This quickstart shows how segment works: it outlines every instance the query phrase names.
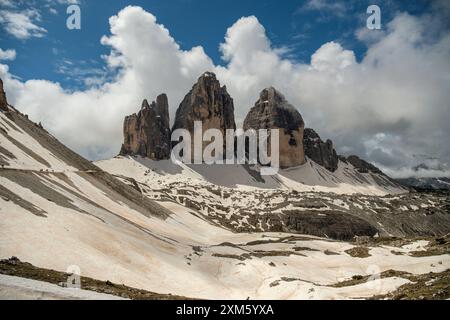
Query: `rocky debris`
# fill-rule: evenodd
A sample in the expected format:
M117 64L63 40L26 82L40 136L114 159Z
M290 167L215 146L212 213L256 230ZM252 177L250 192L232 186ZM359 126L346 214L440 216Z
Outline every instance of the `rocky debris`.
M361 258L367 258L371 256L371 255L369 252L369 248L365 247L353 247L353 248L346 250L345 253L346 253L352 257Z
M388 176L378 168L372 164L362 159L355 155L353 155L346 157L338 155L340 161L351 164L357 171L357 172L365 174L370 174L375 181L380 185L389 186L406 191L409 189L406 186Z
M0 110L3 111L8 111L8 106L5 92L3 88L3 82L1 78L0 81Z
M209 129L217 129L221 131L224 137L227 129L236 129L234 114L234 104L233 100L227 91L226 86L221 86L214 73L209 72L205 72L198 80L189 93L185 96L176 113L173 131L180 129L187 129L193 137L194 121L201 121L203 132ZM204 142L203 150L210 143ZM225 140L224 142L224 152L225 150Z
M445 271L440 273L431 272L420 275L412 274L405 272L389 270L381 274L381 278L388 278L390 275L404 278L409 280L410 282L401 286L395 290L383 295L378 295L371 298L371 300L450 300L450 268Z
M325 143L313 129L307 128L304 131L304 136L303 141L305 153L307 157L328 170L332 172L336 171L338 167L339 159L337 154L333 146L333 142L328 139Z
M154 101L149 105L146 99L143 101L141 109L138 114L134 114L125 118L124 125L124 143L121 150L120 155L137 155L155 160L169 159L171 151L171 138L168 101L166 94L162 94L157 97L156 102Z
M360 236L367 236L372 237L379 232L373 225L363 219L350 214L337 211L321 211L320 215L315 212L311 212L303 211L301 212L293 210L294 211L285 211L284 219L286 231L322 237L327 237L339 240L351 240L355 235Z
M319 236L340 240L353 240L356 235L360 237L360 245L364 245L364 239L370 239L377 234L381 237L393 236L404 237L443 235L450 233L450 200L449 193L408 193L382 196L357 194L336 194L332 192L320 192L316 191L304 192L277 189L243 190L182 180L170 181L163 178L154 185L137 181L143 195L153 200L174 202L196 211L212 223L237 232L286 232ZM133 183L120 176L115 176L130 185Z
M244 130L255 129L253 130L266 129L280 129L280 167L285 168L293 167L301 165L305 163L305 157L303 144L304 122L302 117L295 107L290 104L281 93L274 88L270 87L265 89L260 93L260 97L248 114L244 122Z
M370 163L362 159L355 155L352 155L348 157L339 156L339 159L344 162L349 163L355 167L360 173L372 173L384 175L384 173L379 169Z

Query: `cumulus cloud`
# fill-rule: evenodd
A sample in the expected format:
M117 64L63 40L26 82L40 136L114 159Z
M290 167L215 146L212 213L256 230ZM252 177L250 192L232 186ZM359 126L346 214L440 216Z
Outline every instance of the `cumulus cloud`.
M418 164L414 154L435 155L443 164L450 161L450 148L448 143L450 111L450 31L442 32L442 23L430 15L418 17L400 13L387 25L382 36L361 38L369 46L365 57L358 63L353 52L342 47L337 41L325 43L312 55L310 63L298 63L285 57L282 49L273 47L257 17L242 17L226 31L224 42L220 45L224 66L216 66L200 46L186 51L181 49L165 27L157 22L156 17L138 7L127 7L110 19L110 34L102 37L102 44L111 48L110 54L105 57L108 70L117 72L114 79L83 91L69 92L58 84L42 80L20 81L10 74L7 66L0 64L0 75L4 80L9 100L33 119L41 122L55 135L68 145L91 159L106 158L118 153L122 139L122 122L125 115L136 112L143 98L151 99L161 92L168 93L172 119L180 102L200 74L207 70L214 71L234 98L237 122L241 123L262 89L273 85L285 94L288 100L299 109L309 127L313 127L325 138L331 138L340 153L354 153L373 161L378 165L394 174L404 168L409 168Z
M308 126L316 128L322 135L333 139L338 150L343 153L354 153L373 161L382 168L391 170L394 176L398 168L410 168L418 163L412 155L422 153L435 155L444 163L449 161L450 150L447 138L450 133L448 122L450 114L450 58L450 31L439 33L440 37L430 36L443 26L431 16L415 17L405 14L398 14L388 25L382 36L367 39L368 51L362 61L357 62L353 53L335 42L326 43L312 55L310 64L303 65L281 58L265 45L260 44L238 56L236 62L232 57L226 67L218 69L220 77L230 83L229 88L239 105L238 112L242 118L257 95L257 89L272 84L279 88L302 113ZM245 28L240 21L230 28L227 34L260 34L260 29L250 17ZM376 157L378 151L383 151L383 157ZM249 30L249 26L254 26L254 31Z
M31 80L23 82L10 75L7 65L0 65L0 77L4 79L8 101L37 121L41 121L52 133L69 146L90 159L106 158L118 153L122 139L122 124L124 116L138 111L138 107L144 98L152 99L162 92L168 93L172 115L183 96L190 88L194 80L204 71L213 69L213 65L200 46L187 51L181 50L166 28L156 22L156 18L139 7L128 7L110 19L111 34L102 38L103 44L111 47L111 52L105 59L110 70L116 70L117 76L111 81L100 86L96 83L95 87L82 91L71 92L61 87L58 83L42 80ZM70 65L65 65L64 73L78 72L75 65L71 71Z
M348 67L356 63L356 59L353 51L345 50L342 47L339 43L329 42L320 47L311 57L311 68L321 72L326 72L335 73Z

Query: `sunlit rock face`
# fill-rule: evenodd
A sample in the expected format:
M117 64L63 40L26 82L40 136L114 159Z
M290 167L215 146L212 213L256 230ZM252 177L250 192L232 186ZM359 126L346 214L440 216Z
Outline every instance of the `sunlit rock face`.
M279 134L279 159L281 168L287 168L299 166L305 163L305 158L303 142L304 129L305 125L302 117L298 110L287 101L283 95L274 88L270 87L265 89L260 93L260 97L248 114L244 122L244 130L255 129L253 130L266 129L280 129Z
M134 114L125 118L124 125L124 142L120 154L123 155L137 155L155 160L169 159L171 150L171 138L168 99L165 94L160 94L156 100L149 105L146 99L143 101L141 109L138 114Z
M180 129L187 129L193 138L194 134L194 122L198 121L202 123L203 132L209 129L218 129L225 137L227 129L236 129L234 114L234 103L225 86L221 86L214 73L209 72L205 72L198 80L189 93L185 96L176 113L173 131ZM203 150L211 143L206 140L203 144ZM225 153L225 138L224 139L224 155Z

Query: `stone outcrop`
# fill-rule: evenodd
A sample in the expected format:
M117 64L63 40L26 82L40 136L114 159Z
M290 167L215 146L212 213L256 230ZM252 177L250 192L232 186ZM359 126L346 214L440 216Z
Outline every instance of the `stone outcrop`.
M378 174L385 175L380 169L368 162L362 159L355 155L353 155L346 157L342 156L338 156L340 160L346 163L350 163L352 165L361 173L373 173Z
M166 94L160 94L155 101L149 105L146 99L143 101L141 109L138 114L134 114L125 118L124 125L124 142L120 154L123 155L137 155L155 160L169 159L171 151L171 138L168 100Z
M338 167L339 159L337 154L333 146L333 142L328 139L325 143L313 129L307 128L304 131L304 137L303 142L304 144L305 154L308 158L332 172L336 171Z
M280 142L279 146L280 158L280 168L287 168L301 165L305 163L305 157L303 144L304 122L302 117L295 107L288 103L284 96L274 88L270 87L265 89L260 93L260 97L248 114L244 122L244 130L255 129L253 130L266 129L280 129Z
M283 217L285 229L284 231L330 238L343 241L348 241L352 239L356 236L367 236L372 237L379 233L378 229L369 222L355 215L333 210L322 210L320 215L315 212L307 211L300 212L298 211L287 211L284 217Z
M3 82L1 78L0 80L0 110L3 111L8 111L8 106L6 98L6 95L3 88Z
M209 129L217 129L221 131L224 137L227 129L236 129L234 114L234 103L225 86L221 86L214 73L209 72L205 72L198 80L189 93L185 96L176 113L173 131L180 129L187 129L193 138L194 126L194 122L198 121L202 122L202 126L203 132ZM211 142L204 142L203 149ZM224 153L225 151L225 140L224 142Z

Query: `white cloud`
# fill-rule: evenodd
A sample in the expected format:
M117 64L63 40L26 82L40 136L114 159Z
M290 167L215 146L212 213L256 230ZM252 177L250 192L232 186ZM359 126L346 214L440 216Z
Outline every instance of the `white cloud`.
M10 74L6 65L0 65L0 75L4 80L10 102L37 121L41 121L53 134L74 149L91 158L109 157L119 152L122 139L122 123L125 115L136 112L143 98L151 99L161 92L168 93L172 120L179 103L201 73L207 70L214 71L235 99L236 119L241 123L262 89L272 85L278 88L301 112L308 126L317 129L324 138L333 138L339 151L359 154L394 172L416 164L413 154L435 155L445 162L450 162L450 147L448 143L450 110L450 58L450 32L440 32L438 38L429 37L438 24L429 17L416 17L400 14L388 24L384 36L369 40L367 55L358 63L353 52L345 49L337 42L326 43L313 54L309 64L297 63L285 58L278 48L274 48L256 17L241 18L227 30L224 42L220 47L226 66L215 66L200 46L187 51L181 50L166 28L157 22L154 16L137 7L127 7L110 19L111 34L102 38L102 44L111 47L111 52L105 59L110 70L117 70L117 78L100 86L97 78L92 81L93 87L85 91L67 92L56 83L42 80L19 81Z
M345 12L345 4L339 1L333 0L309 0L301 7L301 11L302 10L325 11L333 12L335 14L339 16L343 15Z
M2 24L6 32L10 34L19 39L24 40L34 37L38 38L42 37L47 33L46 29L37 25L36 22L39 22L41 18L39 11L35 9L29 9L18 12L7 10L0 10L0 24Z
M188 92L196 78L206 70L213 69L213 65L200 46L187 51L182 51L166 29L161 25L157 24L154 16L137 7L127 7L116 16L110 19L111 35L102 39L102 43L111 47L111 54L105 58L109 68L120 68L117 77L111 82L99 87L94 79L87 80L96 86L85 91L70 92L63 89L59 84L41 80L33 80L22 82L12 77L5 65L0 65L0 77L4 79L9 102L17 106L34 120L40 121L56 136L72 148L90 158L109 157L119 152L122 139L122 123L125 115L136 112L144 98L152 99L162 92L166 92L169 96L172 115L176 109L184 94ZM64 71L71 72L69 63ZM77 66L73 66L72 72L78 72Z
M14 0L0 0L0 7L13 8L15 8L16 5L15 4L13 1Z
M15 60L16 56L16 51L12 49L10 49L4 50L0 48L0 60L11 60L9 61Z
M342 47L339 43L332 42L328 42L320 47L311 57L311 67L318 71L335 73L340 71L352 65L356 64L356 59L353 51L345 50Z
M78 0L45 0L46 2L47 3L43 6L47 8L50 13L55 15L58 14L58 10L53 6L59 7L57 6L68 6L74 4L80 5L80 1Z
M48 2L46 3L52 4L56 3L57 4L63 5L80 4L80 1L78 0L45 0Z
M226 67L218 69L220 78L225 81L238 105L237 112L241 120L256 98L259 89L272 84L279 88L302 113L308 126L315 128L324 136L333 139L339 151L355 153L372 160L385 167L388 162L391 168L402 166L410 167L418 163L411 155L422 153L435 155L445 162L450 161L450 147L447 141L450 131L448 120L450 116L450 60L448 56L450 49L450 31L442 32L438 39L429 34L437 34L436 29L440 23L429 16L415 17L400 13L388 26L384 36L369 40L367 53L362 62L356 62L353 52L343 49L338 43L332 42L325 44L312 55L310 65L299 64L283 59L270 50L257 45L238 56L236 60L231 59ZM231 27L227 34L260 34L260 28L249 20L244 29L240 22ZM384 157L375 157L375 152L382 147L384 151ZM254 30L249 30L249 26L253 26Z

